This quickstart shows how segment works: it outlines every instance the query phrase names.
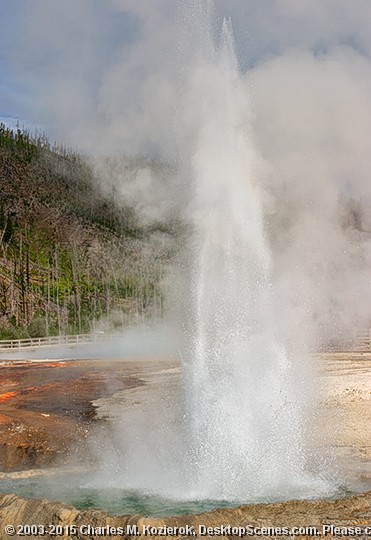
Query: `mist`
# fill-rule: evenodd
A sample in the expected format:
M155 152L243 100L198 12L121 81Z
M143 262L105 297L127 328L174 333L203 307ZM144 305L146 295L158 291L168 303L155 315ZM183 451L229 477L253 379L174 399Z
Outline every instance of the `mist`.
M307 415L313 396L298 396L312 378L309 353L323 347L351 342L358 329L369 326L371 314L371 219L367 210L371 199L371 144L368 132L371 121L371 5L366 1L302 1L217 1L213 18L211 3L158 0L143 4L129 0L56 2L36 0L22 4L19 13L20 34L13 50L15 78L30 89L30 97L21 111L43 123L54 136L92 156L98 182L104 191L114 189L118 200L135 208L139 220L144 226L179 219L184 226L184 234L163 282L168 301L166 334L180 342L189 281L189 232L220 202L212 181L201 185L195 205L191 195L202 159L197 145L204 144L202 156L213 157L206 146L213 128L218 149L223 149L224 125L217 112L209 123L208 94L217 105L220 90L222 62L214 69L213 51L218 49L223 16L230 15L236 41L237 75L225 89L239 115L233 118L234 135L249 136L240 162L246 164L246 184L257 199L257 232L262 227L262 258L269 298L269 336L284 348L297 376L290 380L293 401L302 399L300 414L292 413L293 423L300 424L301 414ZM113 465L107 476L114 479L125 455L123 468L117 481L124 477L136 487L158 489L159 470L164 484L171 492L183 446L182 436L174 428L177 422L165 396L148 432L142 434L140 417L125 418L113 427L112 439L120 453L103 448L103 454ZM199 17L212 20L214 33L205 40L203 26L195 23ZM121 454L122 440L128 425L130 440L137 441ZM127 168L127 156L147 156ZM171 453L159 436L159 425L164 439L174 441ZM234 217L221 212L217 225ZM277 442L282 456L287 439ZM251 226L250 216L246 215L246 227ZM237 168L241 183L245 175ZM301 460L300 447L294 457ZM152 157L160 166L149 162ZM210 78L204 81L206 70Z
M352 337L353 331L369 324L370 281L369 276L370 252L370 217L367 209L370 200L369 161L371 146L367 134L371 113L369 94L371 73L369 60L348 47L335 47L330 53L317 55L308 52L290 51L276 58L267 60L251 71L247 84L253 101L255 135L268 167L263 183L266 191L268 232L274 254L276 287L281 296L291 297L291 305L297 316L294 326L285 324L283 311L280 321L296 335L301 325L312 326L315 336L321 340L338 341L343 337Z
M353 335L355 329L369 324L370 286L368 275L370 260L370 217L367 209L371 196L369 176L371 155L368 133L371 117L371 99L369 91L371 79L371 6L366 0L321 2L317 0L269 2L219 1L215 2L215 40L223 17L227 13L231 18L236 40L236 53L251 105L250 120L256 145L263 161L255 179L264 191L264 208L267 233L274 256L278 311L281 296L290 295L297 325L311 324L314 343ZM176 134L188 127L181 123L180 96L187 66L199 48L202 37L192 21L197 15L197 2L186 3L161 0L139 4L128 0L60 2L33 0L19 4L15 14L19 30L12 38L6 31L3 38L9 46L13 78L21 88L28 88L27 97L18 107L21 113L46 127L53 136L93 156L98 180L106 191L115 186L118 199L135 207L140 224L149 225L179 217L187 204L184 182L176 168L181 159L185 138ZM122 166L123 155L153 156L164 165L156 170L147 163L130 168ZM121 166L108 168L99 156L115 156ZM291 338L298 332L294 324ZM211 8L205 1L203 11Z
M104 358L108 360L133 360L171 358L175 358L178 351L177 343L174 334L173 328L163 323L150 325L138 325L134 327L127 327L115 332L111 332L106 335L102 332L97 334L98 341L84 344L65 346L46 346L19 350L15 349L4 350L0 352L0 365L2 360L15 362L30 361L68 360L81 359L99 359Z

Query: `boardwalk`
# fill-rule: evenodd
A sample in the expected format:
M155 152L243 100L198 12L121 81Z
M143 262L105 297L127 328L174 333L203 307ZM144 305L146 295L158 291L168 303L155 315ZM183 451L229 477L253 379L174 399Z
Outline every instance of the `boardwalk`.
M2 351L43 348L43 347L74 346L82 344L106 341L111 336L101 333L96 333L94 334L82 334L62 336L53 336L36 338L32 338L13 340L0 340L0 352Z
M47 347L70 346L76 346L82 344L86 344L106 341L112 338L112 334L98 333L85 334L54 336L35 338L30 338L14 340L0 340L0 352L12 350L35 349ZM332 345L321 348L321 352L330 351L347 351L364 352L371 351L371 329L361 331L357 332L355 339L345 345Z

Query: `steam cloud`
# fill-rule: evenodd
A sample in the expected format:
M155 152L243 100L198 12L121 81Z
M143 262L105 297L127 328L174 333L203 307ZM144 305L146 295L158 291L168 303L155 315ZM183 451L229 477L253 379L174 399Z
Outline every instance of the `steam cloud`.
M290 353L307 351L326 343L350 339L357 329L370 323L371 289L371 216L367 212L371 197L371 141L368 132L371 121L371 4L366 0L329 0L325 3L320 0L241 1L219 0L216 4L216 20L229 12L236 35L237 55L251 112L241 115L241 123L248 123L252 129L253 145L260 157L254 167L254 182L260 196L267 243L271 251L272 309L279 339ZM97 168L103 178L100 155L146 154L180 164L179 154L194 155L189 149L195 143L192 125L198 121L191 102L179 106L187 79L185 72L190 58L195 59L203 37L191 18L199 16L196 2L187 2L188 10L183 10L183 2L170 0L139 2L132 0L51 2L32 0L24 4L20 16L20 33L25 45L15 65L24 71L17 76L33 88L33 113L59 137L96 156ZM169 218L175 201L180 212L187 207L187 193L179 187L184 184L184 171L167 169L166 175L144 167L129 179L116 175L123 201L128 198L135 204L144 223ZM201 2L205 12L210 7L208 2ZM176 137L179 129L184 131L182 137Z
M247 2L216 0L216 21L227 13L231 16L237 43L237 56L245 76L246 92L250 95L255 143L265 163L256 181L264 188L267 232L274 255L276 289L279 297L287 294L292 300L293 314L279 313L283 328L294 337L301 325L310 323L314 337L329 340L351 335L356 327L369 324L371 292L369 269L371 261L370 236L370 215L366 210L371 200L371 140L368 133L371 117L371 4L366 0L330 0L324 3L319 0L267 2L252 0ZM127 0L115 0L104 2L82 0L65 2L33 0L20 4L17 15L18 31L12 48L14 77L29 90L23 108L24 115L44 124L57 138L94 155L149 154L176 162L180 150L177 145L179 87L188 58L195 54L202 38L192 24L197 8L184 10L182 1L159 0L143 3ZM164 180L145 167L130 179L116 178L123 200L135 204L144 223L167 219L179 197L174 196L175 174L167 172Z

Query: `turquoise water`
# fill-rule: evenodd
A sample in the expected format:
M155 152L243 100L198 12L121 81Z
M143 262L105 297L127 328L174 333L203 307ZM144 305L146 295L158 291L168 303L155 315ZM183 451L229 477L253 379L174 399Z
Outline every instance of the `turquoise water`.
M218 501L176 501L149 494L141 494L117 488L101 489L90 487L84 487L84 483L88 483L88 477L81 476L77 478L42 477L33 478L0 480L0 493L14 493L22 498L45 499L62 502L74 506L79 509L98 508L114 515L138 514L157 517L163 517L171 515L194 514L205 512L218 508L234 507L239 506L242 502Z
M169 500L156 495L137 493L122 489L112 488L100 489L89 486L89 475L68 475L47 477L43 476L21 479L9 479L0 481L0 493L14 493L20 497L38 499L46 499L72 505L79 509L98 508L114 515L139 514L147 516L164 517L171 515L196 514L213 510L217 508L231 508L250 503L264 503L275 502L275 500L243 501L222 501L218 500L186 501ZM347 497L357 492L343 485L333 494L333 498ZM363 486L359 486L359 491L363 491Z

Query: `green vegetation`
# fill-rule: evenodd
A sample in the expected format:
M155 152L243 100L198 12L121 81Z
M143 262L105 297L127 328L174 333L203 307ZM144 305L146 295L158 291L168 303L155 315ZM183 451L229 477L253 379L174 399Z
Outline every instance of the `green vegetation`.
M92 169L87 160L75 153L60 147L52 147L44 136L33 137L18 129L14 131L0 123L0 339L5 339L88 332L100 325L104 330L108 324L116 326L128 324L150 317L160 317L163 309L163 299L160 284L164 266L169 257L171 242L170 234L163 225L157 229L146 230L138 225L134 209L117 201L114 195L108 196L100 191Z

